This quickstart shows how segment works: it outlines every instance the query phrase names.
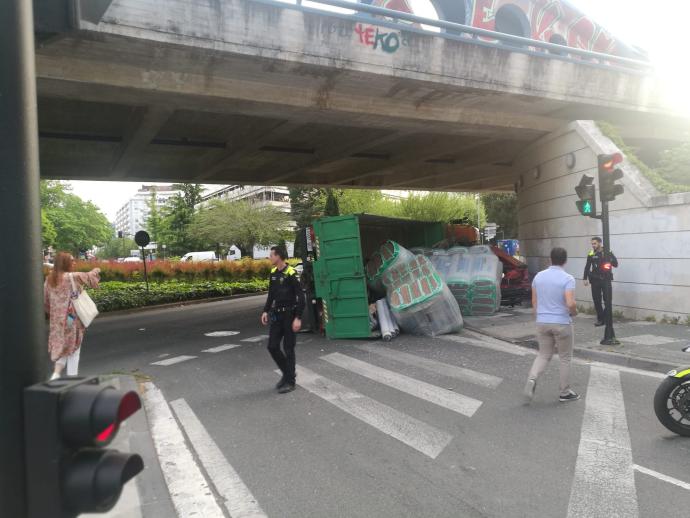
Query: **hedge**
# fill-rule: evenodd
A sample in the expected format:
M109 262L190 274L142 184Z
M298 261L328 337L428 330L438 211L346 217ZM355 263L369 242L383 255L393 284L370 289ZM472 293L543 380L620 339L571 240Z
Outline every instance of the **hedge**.
M102 282L98 289L88 290L100 312L104 312L194 300L248 293L257 293L268 289L268 279L262 280L256 280L228 282L212 281L191 283L174 281L162 283L151 283L147 293L145 282Z
M271 267L269 260L260 260L245 259L237 261L200 262L178 262L158 260L147 261L147 268L150 282L164 282L173 280L189 282L198 281L221 281L225 282L268 278ZM143 262L137 262L119 263L115 261L78 261L76 265L76 271L88 271L97 267L101 269L101 282L116 281L139 282L144 280Z

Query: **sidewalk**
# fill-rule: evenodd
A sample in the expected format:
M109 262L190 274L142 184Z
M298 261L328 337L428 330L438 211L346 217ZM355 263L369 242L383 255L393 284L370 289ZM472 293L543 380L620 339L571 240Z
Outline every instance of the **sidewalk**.
M690 354L682 352L683 347L690 345L690 326L665 324L643 321L618 320L614 322L615 333L622 345L614 346L603 346L599 343L604 333L604 327L594 327L595 316L581 314L574 319L576 340L574 353L577 357L643 369L665 372L682 365L690 365ZM465 324L467 328L493 337L528 347L537 348L534 319L531 307L526 306L512 308L503 308L495 315L488 317L465 317Z

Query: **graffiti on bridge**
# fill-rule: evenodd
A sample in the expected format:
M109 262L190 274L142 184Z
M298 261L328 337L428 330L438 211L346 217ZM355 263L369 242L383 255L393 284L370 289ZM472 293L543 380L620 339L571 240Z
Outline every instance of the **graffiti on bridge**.
M401 31L390 31L386 32L378 27L357 23L354 29L355 34L357 34L359 43L371 47L375 50L379 49L386 53L391 54L395 52L402 46L409 46L409 42L406 36Z

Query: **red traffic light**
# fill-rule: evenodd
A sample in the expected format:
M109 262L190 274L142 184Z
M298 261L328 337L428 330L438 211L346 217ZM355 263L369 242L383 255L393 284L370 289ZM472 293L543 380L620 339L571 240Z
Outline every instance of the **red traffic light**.
M141 408L141 402L137 393L133 391L126 392L120 391L111 386L96 385L86 383L75 387L63 395L61 402L61 427L64 441L77 446L105 446L114 438L122 422Z
M615 154L603 155L599 155L601 169L608 173L612 173L617 165L623 161L623 156L619 153L613 153Z

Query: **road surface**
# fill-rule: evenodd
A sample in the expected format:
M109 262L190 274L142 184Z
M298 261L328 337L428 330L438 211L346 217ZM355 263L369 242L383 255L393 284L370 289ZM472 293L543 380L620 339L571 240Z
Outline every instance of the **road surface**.
M534 352L471 333L431 339L403 336L387 344L379 341L330 341L312 334L300 334L298 341L298 390L280 396L272 389L279 376L265 346L266 329L258 324L262 297L249 298L99 318L88 332L82 355L82 374L137 373L146 384L147 414L173 501L181 515L198 510L202 516L335 517L626 517L685 516L690 508L690 440L672 435L655 420L651 399L661 376L657 374L601 364L574 363L573 388L584 396L579 402L559 403L555 360L539 383L534 401L526 406L521 392ZM139 479L140 492L148 481Z

